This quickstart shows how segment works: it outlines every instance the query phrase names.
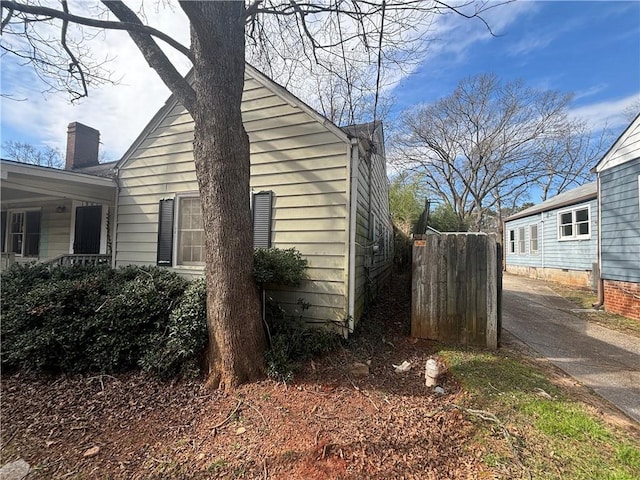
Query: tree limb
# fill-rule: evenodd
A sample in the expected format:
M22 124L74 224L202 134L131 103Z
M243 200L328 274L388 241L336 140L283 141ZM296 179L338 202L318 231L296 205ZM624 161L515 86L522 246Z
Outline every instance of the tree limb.
M181 44L167 34L152 27L143 24L139 20L135 23L107 21L84 17L72 14L52 8L36 5L30 5L24 4L10 0L2 0L2 8L12 12L21 12L38 16L46 16L51 18L55 18L78 24L92 27L141 33L156 37L171 46L191 60L192 57L190 49ZM2 27L8 19L2 21Z
M177 97L181 103L189 112L193 112L195 106L196 98L195 92L191 86L179 72L159 47L152 37L150 33L132 28L127 30L130 36L141 52L148 63L158 74L162 80L167 86ZM135 13L121 1L105 0L101 1L110 11L126 25L136 25L140 27L145 27Z

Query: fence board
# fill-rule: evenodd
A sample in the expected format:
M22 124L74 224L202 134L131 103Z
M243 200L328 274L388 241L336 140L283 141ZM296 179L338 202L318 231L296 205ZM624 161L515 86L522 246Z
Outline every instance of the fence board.
M501 269L498 264L500 254L495 240L485 234L444 234L440 235L429 235L413 243L412 316L411 326L412 336L454 343L485 346L496 349L499 344L500 328Z

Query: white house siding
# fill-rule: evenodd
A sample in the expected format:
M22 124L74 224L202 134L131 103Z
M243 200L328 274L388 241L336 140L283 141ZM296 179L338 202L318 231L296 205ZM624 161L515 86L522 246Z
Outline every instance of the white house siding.
M350 144L295 104L284 99L247 72L242 107L244 124L249 136L251 148L251 187L254 192L273 190L272 246L280 248L296 247L309 262L307 277L296 291L272 292L290 314L301 313L297 302L300 297L312 305L303 315L309 321L343 320L346 316L347 300L346 296L348 211L347 204L347 165L350 155ZM147 265L156 263L158 219L158 204L161 199L173 198L179 193L198 191L192 152L193 120L182 106L176 105L152 128L123 165L119 175L121 186L118 211L116 265L136 264ZM197 275L202 273L202 267L174 268L181 273Z
M390 219L388 189L384 151L375 153L368 158L360 158L358 166L357 199L356 216L355 297L354 320L357 322L390 274L393 254L392 247L393 234ZM384 145L381 130L377 129L376 134L378 147ZM376 222L375 228L376 238L373 238L371 219ZM374 253L374 245L378 245L378 252Z
M601 221L602 225L601 234L601 276L605 279L629 282L640 283L640 149L636 149L637 159L610 168L600 173Z
M619 145L614 144L613 151L608 152L605 164L602 166L605 168L610 168L630 161L635 159L640 158L640 121L637 119L630 127L629 131L624 134Z
M593 264L597 262L597 224L598 214L597 199L538 213L529 216L506 222L504 246L506 270L509 272L588 286L592 285L592 274ZM588 205L590 209L590 238L577 240L559 240L558 227L558 213L564 211L583 207ZM530 225L538 225L538 253L532 252L530 248ZM519 253L520 230L522 226L525 230L525 254ZM511 253L510 242L510 233L514 229L516 238L515 253Z

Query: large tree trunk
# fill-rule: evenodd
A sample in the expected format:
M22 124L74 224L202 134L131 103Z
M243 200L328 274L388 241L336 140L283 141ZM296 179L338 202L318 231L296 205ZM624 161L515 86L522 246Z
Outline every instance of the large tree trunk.
M181 5L190 18L196 100L192 115L195 123L194 142L194 156L201 200L206 250L207 311L209 335L209 367L208 386L229 389L263 375L264 365L265 336L261 322L259 299L252 272L253 262L253 247L249 189L250 169L249 141L241 118L241 102L244 83L244 2L185 2Z

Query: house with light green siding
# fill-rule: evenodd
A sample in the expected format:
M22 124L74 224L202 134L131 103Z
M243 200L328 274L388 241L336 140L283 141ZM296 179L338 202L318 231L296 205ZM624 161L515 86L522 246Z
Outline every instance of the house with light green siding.
M308 261L307 277L298 288L268 292L292 315L301 315L309 322L342 324L345 333L350 332L391 272L392 238L386 171L383 127L380 122L340 128L251 66L247 65L242 106L243 121L250 140L251 166L251 198L254 220L254 245L258 247L297 248ZM204 245L198 188L193 157L193 119L173 95L148 124L116 166L119 186L113 256L115 265L159 265L190 277L204 274ZM302 311L299 299L310 306Z
M111 263L112 235L117 191L113 168L116 163L98 164L99 131L75 122L69 125L67 135L67 152L65 169L60 169L22 163L3 159L0 163L0 225L1 229L0 270L14 263L43 262L60 263Z

